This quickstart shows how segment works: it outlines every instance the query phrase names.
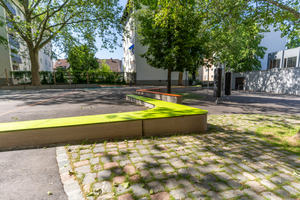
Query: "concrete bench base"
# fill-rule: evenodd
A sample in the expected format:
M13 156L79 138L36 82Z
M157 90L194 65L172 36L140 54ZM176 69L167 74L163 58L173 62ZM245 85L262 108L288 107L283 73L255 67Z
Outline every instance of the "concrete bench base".
M59 143L68 143L86 140L93 141L97 140L118 139L148 136L155 136L175 134L203 132L207 130L207 111L182 105L171 103L134 95L128 95L127 99L146 106L153 108L148 110L124 113L119 113L100 115L72 117L66 118L50 119L20 122L0 123L0 149L6 149L18 147L41 146Z

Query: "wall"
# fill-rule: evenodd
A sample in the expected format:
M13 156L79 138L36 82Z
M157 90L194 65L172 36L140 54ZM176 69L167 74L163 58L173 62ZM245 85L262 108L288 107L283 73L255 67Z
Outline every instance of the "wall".
M239 73L233 73L232 82L232 89L235 89L235 82L237 77L245 77L245 90L262 92L283 93L291 94L300 95L300 68L284 68L282 69L275 69L258 71Z
M135 49L136 69L136 81L138 85L167 85L167 70L159 69L152 67L148 64L147 65L146 59L143 58L139 55L145 53L147 50L147 46L143 46L139 44L137 36L137 34L135 34ZM179 72L172 72L171 81L172 79L172 85L178 85L178 80ZM184 71L183 80L183 84L185 84L186 77L186 73Z

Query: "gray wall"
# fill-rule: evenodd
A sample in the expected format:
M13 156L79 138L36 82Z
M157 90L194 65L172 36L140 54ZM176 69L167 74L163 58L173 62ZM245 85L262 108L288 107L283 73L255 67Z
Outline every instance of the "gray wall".
M245 90L254 91L264 92L281 93L293 94L300 95L300 68L285 68L281 69L276 69L256 71L240 73L233 73L232 80L232 89L235 89L236 78L241 77L245 77Z

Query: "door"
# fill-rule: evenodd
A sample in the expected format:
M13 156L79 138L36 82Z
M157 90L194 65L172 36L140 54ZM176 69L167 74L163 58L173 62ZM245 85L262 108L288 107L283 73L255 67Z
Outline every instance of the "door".
M243 90L244 84L244 77L237 77L235 83L235 89L237 90L240 89L238 90Z

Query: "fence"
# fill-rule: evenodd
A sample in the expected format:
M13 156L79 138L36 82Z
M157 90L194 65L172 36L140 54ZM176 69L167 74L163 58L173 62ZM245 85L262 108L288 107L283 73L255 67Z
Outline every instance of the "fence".
M136 73L116 72L102 72L98 70L81 71L77 71L57 69L52 72L44 71L39 71L40 79L42 84L84 84L88 83L99 84L130 84L128 83L136 84ZM17 83L22 85L31 84L31 71L11 71L12 77Z

